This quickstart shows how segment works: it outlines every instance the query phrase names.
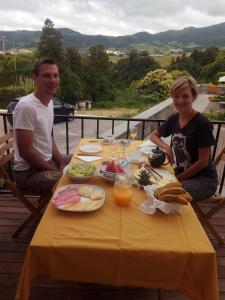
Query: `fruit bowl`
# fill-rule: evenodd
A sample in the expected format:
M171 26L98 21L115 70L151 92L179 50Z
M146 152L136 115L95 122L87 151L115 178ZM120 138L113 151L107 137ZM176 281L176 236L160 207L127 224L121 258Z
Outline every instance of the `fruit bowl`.
M81 164L75 163L69 163L63 170L63 174L71 179L78 181L84 181L89 179L94 176L96 171L96 167L90 164L84 163L79 163Z
M113 160L114 161L111 161L106 165L103 166L98 169L98 175L103 178L107 181L112 182L114 182L116 178L116 175L120 173L125 173L129 175L131 175L131 171L129 167L127 165L126 167L122 166L117 162Z

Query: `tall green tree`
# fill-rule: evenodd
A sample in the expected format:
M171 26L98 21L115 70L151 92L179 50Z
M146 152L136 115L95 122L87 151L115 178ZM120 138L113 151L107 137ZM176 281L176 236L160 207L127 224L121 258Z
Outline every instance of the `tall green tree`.
M95 45L89 49L88 54L85 61L85 74L86 92L86 96L90 98L95 102L100 101L108 101L114 99L114 90L110 72L110 65L109 58L102 45Z
M42 29L42 33L37 49L37 55L39 58L42 57L53 57L59 66L63 66L64 58L64 52L62 38L60 31L54 28L54 24L50 19L46 19L44 23L44 25Z
M128 58L122 59L118 61L118 63L113 66L112 74L113 78L113 79L118 87L121 88L127 87L132 83L130 82L135 81L141 79L147 73L160 67L159 63L155 61L152 57L149 56L148 52L144 51L139 54L136 50L132 50L129 54Z

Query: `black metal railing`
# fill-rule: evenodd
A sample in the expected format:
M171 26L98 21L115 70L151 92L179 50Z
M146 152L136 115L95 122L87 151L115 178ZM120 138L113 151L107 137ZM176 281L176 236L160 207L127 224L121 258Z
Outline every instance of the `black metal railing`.
M88 122L88 120L96 121L96 129L92 128L92 137L97 138L101 138L100 131L100 126L101 122L110 121L111 123L111 134L115 135L116 138L128 138L130 129L133 125L138 126L139 130L137 131L139 132L138 139L143 140L148 137L148 135L164 121L163 119L156 119L126 118L121 118L89 116L78 116L80 115L73 116L57 115L56 117L64 118L65 129L65 133L66 151L68 155L69 153L70 136L69 129L69 123L74 120L80 120L80 138L85 138L85 122ZM216 143L213 148L212 155L212 159L215 159L216 152L221 132L221 128L225 125L225 121L212 121L213 126L215 131L215 137ZM7 133L11 127L7 121L7 117L11 115L6 113L0 113L0 117L2 117L4 133ZM123 124L123 128L118 132L115 131L116 125L118 123ZM225 167L222 176L222 182L224 181L225 175ZM222 192L223 185L221 182L219 191Z
M165 120L161 119L157 119L153 118L149 119L135 118L116 118L110 117L90 116L78 115L74 116L56 115L56 117L64 118L65 130L65 140L66 144L67 154L69 154L69 141L70 143L69 134L69 123L73 120L80 120L80 138L85 138L85 121L92 120L96 121L96 129L91 131L93 132L92 137L99 138L103 138L100 134L100 123L104 121L111 121L111 134L115 135L116 133L118 138L121 137L128 138L130 129L132 128L132 123L139 128L138 140L143 140L156 128ZM212 121L213 126L215 130L215 137L216 143L214 147L213 146L212 159L214 160L221 131L222 126L225 126L225 121ZM0 117L2 117L3 123L3 128L5 134L11 127L7 121L7 117L13 115L6 113L0 113ZM115 124L116 122L124 125L122 130L118 133L115 132Z

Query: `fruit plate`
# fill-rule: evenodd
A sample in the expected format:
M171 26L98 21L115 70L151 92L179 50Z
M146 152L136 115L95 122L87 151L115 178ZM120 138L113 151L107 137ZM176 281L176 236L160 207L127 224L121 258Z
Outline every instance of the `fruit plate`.
M108 172L104 169L106 169L106 166L101 166L98 170L98 175L101 177L105 180L109 182L115 182L116 176L116 175L120 173ZM124 173L128 174L129 175L133 174L132 173L131 169L127 166L128 167L123 167Z
M63 174L67 177L73 180L80 181L84 181L89 179L95 176L96 168L93 166L89 164L85 163L79 163L81 164L75 163L71 163L67 165L66 165L63 170ZM92 166L93 168L93 174L89 175L85 175L81 173L77 173L72 174L68 174L69 169L74 166L76 166L81 169L81 171L82 173L82 169L85 174L85 170L87 170L88 167Z
M101 187L96 185L78 184L71 184L63 186L57 190L53 197L52 202L54 206L58 209L63 211L78 212L87 212L94 211L102 207L104 203L105 199L105 192ZM63 197L71 198L74 191L74 195L76 195L77 194L80 187L84 187L90 189L92 189L92 192L99 192L101 196L99 200L92 200L88 197L80 196L80 200L76 202L72 202L70 203L57 205L57 200L60 196Z
M83 145L80 147L80 151L83 153L90 154L94 154L98 153L102 151L102 146L97 144L84 144L86 145Z

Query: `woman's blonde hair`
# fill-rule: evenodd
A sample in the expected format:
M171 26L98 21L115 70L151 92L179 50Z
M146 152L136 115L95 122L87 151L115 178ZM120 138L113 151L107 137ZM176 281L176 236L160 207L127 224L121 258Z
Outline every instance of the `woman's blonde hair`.
M186 87L190 87L190 88L192 92L192 96L195 98L197 97L198 93L198 89L196 80L193 77L189 76L182 76L184 77L180 77L177 79L175 81L172 85L170 89L170 93L173 98L173 96L174 94L179 92L182 89Z

